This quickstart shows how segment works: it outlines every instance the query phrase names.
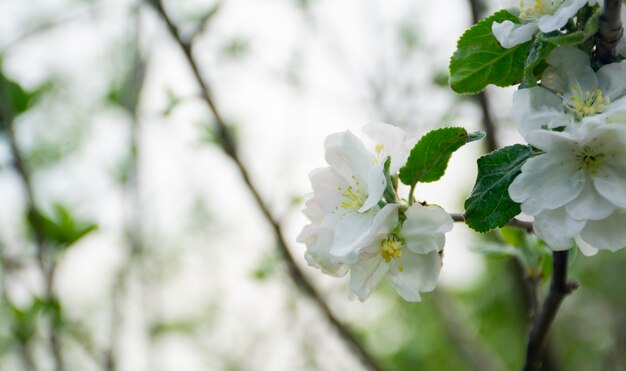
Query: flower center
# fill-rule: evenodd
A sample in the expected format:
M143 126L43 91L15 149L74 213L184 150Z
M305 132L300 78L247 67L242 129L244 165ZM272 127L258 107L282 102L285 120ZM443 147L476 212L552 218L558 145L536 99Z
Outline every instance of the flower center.
M552 14L556 11L563 1L561 0L526 0L520 0L520 13L519 18L523 20L532 20L537 19L542 16L548 14Z
M381 256L386 262L390 262L391 260L400 258L402 255L401 247L402 249L402 242L394 236L389 237L381 243ZM401 265L397 268L401 271L404 269Z
M582 170L593 176L597 175L597 173L603 162L605 155L601 153L599 153L593 148L589 146L584 146L582 150L576 153L577 170Z
M353 185L349 185L346 187L338 187L338 189L341 193L341 196L347 200L340 204L340 207L344 209L357 210L362 207L366 200L367 200L367 196L361 189L359 180L354 176L352 176L354 183Z
M580 87L576 86L571 88L575 93L568 99L563 98L563 106L571 111L576 115L578 119L600 113L610 104L610 97L603 97L603 93L600 89L596 88L591 91L586 91L583 93L580 88Z

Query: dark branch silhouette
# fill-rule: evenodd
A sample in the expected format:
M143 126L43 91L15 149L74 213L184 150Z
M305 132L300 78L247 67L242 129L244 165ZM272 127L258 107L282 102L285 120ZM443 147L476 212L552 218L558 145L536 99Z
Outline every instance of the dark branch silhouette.
M201 97L208 106L213 115L220 140L219 142L223 150L235 164L247 188L252 195L258 207L266 220L271 227L278 247L287 266L290 277L299 288L318 305L324 315L337 331L341 337L350 347L369 370L382 370L375 359L371 356L348 329L337 319L321 296L300 270L293 256L289 250L280 225L271 212L250 177L248 170L239 157L234 139L213 98L208 85L205 81L192 54L192 43L184 39L179 30L169 17L160 0L149 0L149 3L153 6L167 26L168 30L182 50L188 63L201 90Z

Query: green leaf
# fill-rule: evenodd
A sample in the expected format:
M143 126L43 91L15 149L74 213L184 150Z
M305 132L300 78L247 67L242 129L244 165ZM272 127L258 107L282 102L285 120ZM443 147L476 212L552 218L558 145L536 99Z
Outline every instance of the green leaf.
M53 212L51 216L47 216L37 210L31 210L28 216L28 221L34 231L42 234L45 239L58 247L67 247L73 244L86 235L97 229L97 225L90 222L75 220L68 210L63 205L55 204L53 208Z
M458 93L477 93L485 89L488 84L492 84L502 87L513 85L521 81L524 69L524 65L531 41L507 49L502 47L492 33L492 22L502 22L508 20L516 23L520 23L519 19L504 9L489 17L480 21L465 32L458 41L457 48L450 61L450 83L452 90Z
M510 199L508 191L509 186L521 171L521 167L532 154L531 147L524 145L519 144L499 149L478 159L478 174L476 183L469 198L465 202L465 221L469 227L479 232L484 232L504 226L509 220L521 212L519 204Z
M485 137L486 133L482 131L474 131L476 132L469 133L468 136L467 143L468 143L482 139Z
M432 182L437 180L443 176L452 153L468 142L469 136L464 128L456 127L448 127L437 129L429 132L423 136L411 151L405 166L400 169L399 175L400 179L404 184L412 186L419 182ZM477 137L479 134L473 133L473 139Z
M387 156L384 165L384 174L386 182L386 187L383 195L385 200L389 203L398 203L398 198L396 192L396 188L397 184L396 182L395 186L390 174L390 169L391 157Z

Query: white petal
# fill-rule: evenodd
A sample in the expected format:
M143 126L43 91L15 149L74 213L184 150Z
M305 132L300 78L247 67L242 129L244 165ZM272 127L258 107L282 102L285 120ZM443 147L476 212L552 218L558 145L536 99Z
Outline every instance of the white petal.
M356 213L348 215L341 220L336 226L335 233L335 239L332 247L330 251L332 255L342 259L340 260L347 263L354 263L361 250L380 242L388 234L390 230L396 227L399 222L398 217L397 204L389 204L379 211L375 208L363 214Z
M598 115L589 116L582 121L590 120L588 121L597 121L601 123L613 123L622 124L626 122L626 96L625 96L613 101L603 110L602 114Z
M442 249L445 243L444 233L451 231L454 223L451 217L441 208L435 205L425 206L419 204L415 204L408 208L405 214L407 218L402 227L400 235L405 241L409 250L418 254L426 254L432 251L438 251Z
M589 143L593 145L595 140L601 144L596 144L605 156L596 176L593 177L594 184L599 193L616 206L626 209L626 125L622 124L608 124L596 128L593 132L595 135L590 137Z
M585 225L586 221L579 221L575 220L568 215L564 208L560 208L555 210L546 210L536 216L533 225L534 230L538 237L544 240L553 251L567 250L572 247L574 237L579 234Z
M578 145L578 143L586 139L588 131L586 126L577 125L573 130L573 132L568 131L564 132L560 132L544 130L536 130L529 133L526 137L527 141L533 146L557 156L560 152L564 155L576 149Z
M582 254L586 256L592 256L596 255L599 251L599 250L590 245L586 242L579 236L575 237L575 242Z
M309 200L306 205L307 209L312 208L318 208L318 211L312 211L312 215L309 217L319 218L319 214L325 214L334 212L336 207L342 203L343 199L341 193L338 189L339 186L343 186L346 182L330 167L315 169L309 176L314 194L313 199ZM306 216L310 215L305 211Z
M538 30L538 26L536 22L532 22L525 24L516 24L508 20L501 23L495 22L492 25L492 31L495 37L501 45L503 47L507 49L531 40L534 34Z
M349 131L339 133L335 133L328 136L325 141L325 157L328 164L342 177L348 182L352 182L352 176L355 176L362 180L366 180L370 169L374 164L373 157L365 148L361 140Z
M542 32L546 33L558 30L565 26L570 18L574 17L579 10L586 4L588 0L566 0L563 4L562 3L554 14L555 15L545 15L540 18L538 24L539 28Z
M389 266L380 256L380 254L362 254L358 262L351 267L350 274L350 279L349 286L351 291L358 297L360 301L365 301L388 271Z
M597 75L599 87L602 91L604 96L608 96L612 102L622 97L626 94L626 60L619 63L612 63L604 66L598 70Z
M367 187L368 197L362 206L362 207L357 211L361 213L366 211L378 204L382 197L386 186L386 181L384 173L384 164L380 164L370 168L367 180Z
M416 254L427 254L434 251L435 252L441 251L445 244L445 234L436 234L434 235L414 235L409 238L405 237L406 247L412 252Z
M588 181L583 188L582 192L575 199L571 201L565 206L566 210L571 217L577 220L600 220L605 218L615 211L615 206L600 195L594 186Z
M390 173L393 174L397 173L401 167L405 165L410 149L405 145L406 137L405 131L393 125L385 123L372 123L367 125L363 128L363 132L373 139L377 145L382 145L381 149L380 157L383 163L389 155L391 159Z
M364 213L352 213L348 214L336 221L334 239L330 249L330 253L345 263L353 263L356 261L359 251L370 243L369 237L375 220L378 214L377 207Z
M389 279L396 289L399 295L408 301L415 302L421 300L420 296L420 292L429 292L434 290L441 268L441 258L437 252L432 252L428 254L414 254L406 250L400 258L392 261L391 267L387 274ZM401 264L402 269L398 269Z
M571 47L558 47L551 52L547 59L548 64L555 68L547 70L547 74L556 73L561 81L560 83L564 89L562 92L565 98L569 98L573 92L572 87L580 87L581 92L590 91L599 86L595 73L591 67L588 54L577 48Z
M617 211L609 217L600 221L589 221L581 233L581 238L597 249L607 249L613 251L626 247L626 212L622 211Z
M580 181L583 175L576 171L571 159L547 153L529 159L522 167L522 172L512 183L509 188L509 194L512 200L521 203L522 211L527 214L534 216L546 209L554 209L564 205L577 197L583 189L584 181Z
M338 277L344 276L348 270L348 266L339 262L336 258L329 254L329 249L333 240L333 231L329 228L318 228L313 235L309 236L307 240L307 250L305 254L305 259L310 266L317 268L326 274ZM299 237L303 237L302 233Z
M541 87L534 87L527 89L520 89L515 92L513 96L512 115L513 120L521 134L525 137L529 132L540 129L544 126L550 129L560 126L567 125L573 121L573 116L567 115L564 111L561 98L548 90Z

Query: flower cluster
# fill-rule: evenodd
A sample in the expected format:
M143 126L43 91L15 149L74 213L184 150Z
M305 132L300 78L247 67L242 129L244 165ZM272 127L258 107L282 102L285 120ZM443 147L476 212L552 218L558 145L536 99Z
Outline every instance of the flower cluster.
M400 202L393 184L397 172L405 163L413 143L402 130L389 124L371 124L364 127L364 131L374 142L373 151L368 151L362 141L349 131L332 134L325 140L325 158L329 166L315 170L310 175L314 195L306 202L305 214L311 222L301 232L297 240L306 244L305 258L310 265L334 276L343 276L350 272L349 290L362 301L368 298L375 287L386 275L401 297L409 301L420 301L420 292L433 291L441 268L441 254L445 241L445 233L452 229L453 219L439 206L418 203L407 205Z
M523 212L534 217L535 232L554 250L565 250L573 246L575 240L586 253L596 251L588 248L616 250L626 246L626 140L626 61L605 65L596 72L591 67L588 54L574 47L559 47L554 50L547 59L549 66L542 75L541 86L519 90L515 93L512 116L519 131L539 153L522 165L522 171L509 188L509 194L514 201L520 202Z

